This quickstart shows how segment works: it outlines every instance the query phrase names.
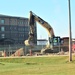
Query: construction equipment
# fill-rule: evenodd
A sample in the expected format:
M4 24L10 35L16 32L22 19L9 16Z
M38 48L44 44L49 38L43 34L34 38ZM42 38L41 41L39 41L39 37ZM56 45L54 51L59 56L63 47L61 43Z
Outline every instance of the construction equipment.
M51 25L48 24L48 23L38 16L31 11L30 12L29 24L30 28L28 40L24 40L26 41L24 42L26 46L27 45L31 47L35 46L34 45L34 38L35 26L35 22L38 22L41 26L45 28L48 33L49 39L48 38L48 43L46 47L47 48L45 48L41 51L44 51L48 49L53 50L53 41L55 40L53 40L55 37L53 29L51 26Z

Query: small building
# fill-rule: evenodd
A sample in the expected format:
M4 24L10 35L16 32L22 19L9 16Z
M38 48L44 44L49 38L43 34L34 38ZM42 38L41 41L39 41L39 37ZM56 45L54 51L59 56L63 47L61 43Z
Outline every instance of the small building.
M61 49L64 51L69 51L69 37L63 37L61 38L62 42L61 45Z
M43 39L38 39L37 41L37 45L46 45L48 41L49 40Z

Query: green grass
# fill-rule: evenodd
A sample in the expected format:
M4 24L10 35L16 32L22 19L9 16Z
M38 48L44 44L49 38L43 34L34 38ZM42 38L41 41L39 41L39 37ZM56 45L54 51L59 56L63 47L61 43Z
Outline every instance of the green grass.
M68 62L68 56L58 56L54 57L56 56L52 56L50 57L34 57L28 58L30 57L26 58L0 58L0 75L75 75L75 58L73 55L73 61L72 62Z

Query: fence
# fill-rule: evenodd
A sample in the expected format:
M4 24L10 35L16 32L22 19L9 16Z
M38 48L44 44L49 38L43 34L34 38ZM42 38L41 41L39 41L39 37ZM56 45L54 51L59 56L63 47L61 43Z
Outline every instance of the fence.
M24 54L25 55L30 52L28 51L31 50L34 52L39 52L43 47L44 49L45 45L38 45L33 48L28 47L28 46L16 44L12 45L0 45L0 51L3 52L1 51L6 52L7 56L9 56L13 54L17 51L21 49L22 47Z
M15 45L0 45L0 54L3 53L3 52L6 53L6 56L11 56L12 54L16 55L20 56L19 55L21 56L22 55L27 55L31 49L32 52L41 52L41 50L46 46L44 45L35 45L34 48L31 48L27 46L18 44L13 44ZM68 46L61 46L59 47L58 45L57 48L56 46L52 52L54 53L59 52L60 52L61 48L65 51L68 51ZM50 50L49 49L49 51L50 51ZM14 53L15 53L16 54L14 54ZM1 56L2 55L0 55L0 56Z

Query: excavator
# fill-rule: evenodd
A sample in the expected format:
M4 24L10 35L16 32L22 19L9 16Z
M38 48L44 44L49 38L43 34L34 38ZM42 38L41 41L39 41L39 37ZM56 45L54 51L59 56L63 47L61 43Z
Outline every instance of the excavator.
M30 46L32 49L35 45L34 44L34 36L35 32L34 34L35 30L35 22L38 22L41 26L45 28L48 34L49 40L48 38L48 42L46 46L46 47L41 50L41 53L43 53L47 50L53 50L53 45L55 37L56 39L53 29L50 24L49 24L41 18L35 14L31 11L30 10L29 22L29 26L30 28L28 40L25 40L24 42L26 46ZM58 39L58 38L57 37L57 39Z

